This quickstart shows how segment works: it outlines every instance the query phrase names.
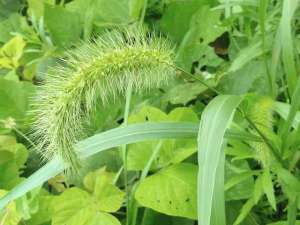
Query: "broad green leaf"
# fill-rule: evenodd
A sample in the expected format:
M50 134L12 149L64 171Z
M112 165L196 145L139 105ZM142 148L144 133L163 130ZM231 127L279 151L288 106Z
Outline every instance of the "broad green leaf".
M38 197L38 210L37 212L32 214L31 217L31 219L25 222L27 222L31 225L38 225L51 221L51 219L53 211L53 204L52 202L55 197L48 194L42 194L40 193Z
M207 90L207 87L202 84L198 82L194 82L196 83L185 83L177 85L176 85L166 92L167 93L163 96L163 100L168 101L173 104L186 104L190 101L194 99L200 94Z
M192 139L176 140L167 140L163 141L160 152L155 160L152 165L152 169L164 167L170 163L177 163L185 159L195 152L196 152L196 141ZM198 121L197 115L189 108L177 108L170 112L168 115L156 108L148 106L145 106L137 112L131 115L128 119L129 123L134 123L148 121L157 121L173 122L177 121L194 122ZM159 141L149 141L151 142L136 143L128 146L128 170L142 170L147 163L157 145Z
M190 164L184 163L180 163L182 164L173 165L164 169L153 175L148 177L140 183L136 191L135 197L141 205L169 215L185 217L193 219L197 218L196 199L196 188L197 166Z
M189 219L178 217L171 217L161 213L159 213L155 211L148 208L146 208L144 214L143 219L141 225L151 225L155 224L156 225L193 225L194 223L194 221Z
M3 0L1 1L0 2L0 19L6 18L10 15L14 13L17 13L21 8L21 2L19 2L8 0Z
M68 189L54 200L53 201L54 212L53 213L52 225L83 225L87 224L98 225L120 225L120 222L113 216L107 213L104 213L99 211L97 202L94 201L90 194L76 187Z
M232 120L235 111L242 99L242 98L238 96L220 95L211 101L202 114L198 136L198 161L199 165L198 182L198 195L197 199L198 207L198 223L202 225L211 225L211 217L224 215L225 211L220 211L216 214L212 215L213 200L214 190L217 188L219 192L224 192L224 191L215 186L217 170L220 159L223 153L222 147L225 133ZM218 204L225 204L221 202Z
M11 117L18 120L23 120L26 114L26 112L29 107L29 100L35 93L35 86L28 82L18 82L7 80L0 78L0 119L6 119L9 117Z
M133 20L138 20L142 12L144 5L147 4L147 1L143 0L131 0L130 2L129 0L129 5L130 19Z
M101 7L102 9L102 6L97 6L97 2L99 2L99 0L76 0L70 2L66 4L66 8L70 11L77 15L80 19L80 23L82 24L83 28L83 36L85 40L89 40L93 30L93 26L94 20L98 19L96 17L95 19L95 14L97 11L101 11L104 9L100 10L97 10L98 7L100 8Z
M97 26L101 27L114 26L119 25L123 25L129 22L129 4L127 0L98 0L95 6L96 7L102 8L102 10L96 10L95 17L96 18L94 22Z
M45 4L54 5L55 3L55 1L53 0L27 0L28 4L28 10L27 8L29 15L30 15L37 19L39 19L44 16L44 10Z
M188 30L189 28L190 21L194 13L202 6L206 4L212 3L212 1L206 0L191 0L189 1L174 1L169 4L168 5L166 9L160 22L160 24L162 31L166 33L173 39L177 41L181 41ZM173 25L176 24L176 26Z
M67 4L67 9L75 13L79 16L81 21L84 25L86 30L86 26L97 25L100 29L103 29L118 26L124 26L130 22L130 14L129 9L130 11L130 5L129 1L125 0L87 0L89 1L83 0L76 0ZM96 10L100 8L102 10ZM90 30L93 27L89 27Z
M28 156L28 152L26 148L21 144L17 143L15 138L11 136L1 135L0 136L0 172L1 170L0 177L0 188L4 189L9 189L13 187L22 180L21 179L19 175L20 175L21 171L20 170L24 165L26 161Z
M26 44L22 37L18 36L17 36L13 38L3 46L2 47L0 50L0 68L4 68L11 69L16 68L20 65L19 62L20 59L23 53L23 50Z
M0 224L3 225L18 225L21 219L21 218L16 209L16 205L15 202L10 202L4 209L0 210ZM3 190L0 190L0 197L4 196L7 192Z
M118 187L113 184L113 182L115 175L114 173L110 173L105 171L105 168L101 169L99 169L93 172L88 173L84 179L84 184L87 189L92 192L93 197L99 202L99 209L104 212L115 212L121 207L125 193L118 188Z
M27 23L26 18L17 13L12 13L9 17L1 20L0 23L0 42L6 43L7 42L15 36L15 33L22 33L22 34L26 33L26 34L31 32L32 31L30 27ZM0 8L1 10L1 5Z
M28 153L24 145L17 143L15 137L6 135L0 135L0 151L2 156L0 161L0 165L13 160L17 167L21 168L23 166L27 159L28 155Z
M27 220L31 218L31 214L34 214L38 212L39 208L39 197L43 195L42 194L44 190L40 186L32 190L28 193L20 198L16 200L17 210L21 216L23 220Z
M250 62L241 68L234 72L229 73L221 79L220 84L220 88L224 93L231 94L244 94L248 92L254 92L259 93L263 95L268 93L267 85L267 81L265 77L266 72L264 63L261 61L254 61Z
M48 4L45 4L44 14L44 18L45 24L49 31L51 37L55 44L61 47L66 47L71 46L74 42L78 41L82 30L82 25L81 27L80 19L77 14L67 10L60 6L52 6Z
M190 26L188 31L184 37L179 47L176 59L180 66L188 71L190 70L193 63L198 62L200 63L200 67L210 63L214 61L217 66L222 60L216 56L212 49L207 45L218 37L222 35L226 30L226 28L221 26L219 19L220 17L220 12L210 10L209 6L203 4L194 14L191 20ZM208 60L206 64L204 60Z

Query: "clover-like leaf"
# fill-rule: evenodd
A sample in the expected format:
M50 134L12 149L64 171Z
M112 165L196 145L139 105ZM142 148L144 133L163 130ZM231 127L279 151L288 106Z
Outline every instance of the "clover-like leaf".
M112 183L115 175L116 174L105 171L105 168L101 168L93 172L88 173L84 179L84 184L87 189L91 192L93 196L99 204L99 209L104 212L115 212L121 207L125 193Z
M75 187L73 188L67 189L64 193L57 197L57 199L53 202L54 206L54 210L52 222L52 225L84 225L88 224L97 225L121 225L117 218L107 213L100 211L98 203L93 198L89 193L81 189Z

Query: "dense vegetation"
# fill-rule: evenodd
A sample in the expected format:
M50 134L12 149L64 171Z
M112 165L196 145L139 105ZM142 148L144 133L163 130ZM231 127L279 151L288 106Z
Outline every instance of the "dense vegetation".
M300 173L299 169L300 139L299 17L298 0L63 0L0 0L0 225L178 225L300 225Z

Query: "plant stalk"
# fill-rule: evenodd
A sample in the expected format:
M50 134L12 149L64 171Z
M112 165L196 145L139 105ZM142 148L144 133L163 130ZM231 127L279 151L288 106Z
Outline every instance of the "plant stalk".
M128 193L128 188L127 163L127 145L123 145L122 148L123 167L124 178L124 182L126 197L125 196L126 211L129 215L129 206ZM123 126L125 126L128 124L128 120L130 109L130 104L132 96L132 83L129 83L127 88L126 91L126 100L124 113L124 117ZM126 217L126 224L129 225L129 217Z

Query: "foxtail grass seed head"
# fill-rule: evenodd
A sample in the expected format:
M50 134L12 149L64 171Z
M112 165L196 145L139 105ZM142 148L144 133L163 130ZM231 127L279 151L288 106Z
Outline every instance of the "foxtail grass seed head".
M274 110L273 108L274 103L272 99L268 97L256 97L255 102L251 108L250 112L249 117L260 131L261 132L267 137L268 137L273 134L272 133L273 126L274 122L273 115ZM260 162L264 168L268 168L270 165L271 158L271 154L269 148L266 144L266 143L261 142L263 143L254 142L256 143L251 143L251 146L256 150L257 158ZM254 134L258 135L256 131L254 131Z
M88 118L91 111L101 99L102 104L107 102L112 99L124 94L128 86L131 85L134 92L139 92L158 87L165 84L174 76L175 72L173 68L172 49L168 41L160 37L145 35L143 31L113 31L106 34L92 42L84 44L75 50L67 51L63 65L58 65L51 69L51 71L46 77L44 83L39 90L33 106L35 117L33 127L33 137L38 144L38 148L44 160L48 161L55 157L61 158L65 164L73 170L78 170L80 162L74 149L74 144L83 136L83 124Z

